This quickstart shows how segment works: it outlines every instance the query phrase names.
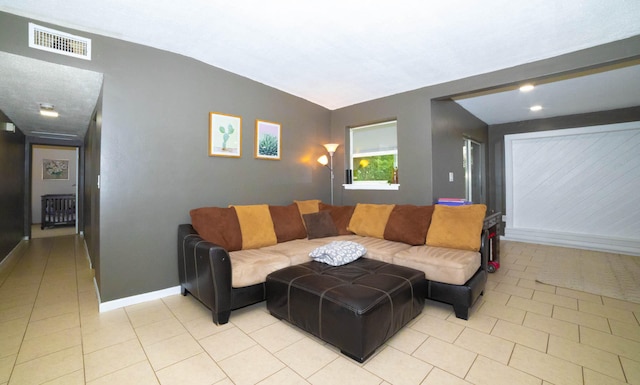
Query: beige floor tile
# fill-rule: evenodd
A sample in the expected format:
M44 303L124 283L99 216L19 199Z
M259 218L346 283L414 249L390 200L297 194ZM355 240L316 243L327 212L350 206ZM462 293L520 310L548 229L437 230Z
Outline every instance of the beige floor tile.
M483 297L484 301L496 303L502 305L506 305L511 296L511 294L504 293L499 291L491 290L486 292L485 293Z
M256 345L235 355L218 362L221 368L235 384L240 385L247 384L255 384L267 378L284 368L284 364L266 350L260 346ZM247 363L251 362L251 370L247 370Z
M83 365L82 350L79 345L74 347L59 351L15 366L9 382L10 385L19 385L40 384L82 369Z
M209 336L222 332L235 327L235 324L229 323L222 325L217 325L213 322L210 314L206 314L208 315L188 320L190 321L182 321L184 326L192 336L198 340L202 339Z
M583 368L584 378L584 385L623 385L627 384L627 382L614 379L603 374L592 370L587 368Z
M144 361L132 365L89 382L87 382L87 385L110 385L114 384L123 385L160 385L153 370L148 362Z
M433 337L429 337L416 351L413 355L418 358L426 362L458 377L464 378L477 356L476 353L457 346L442 341Z
M67 329L78 327L80 326L79 315L76 311L76 313L69 313L44 319L33 322L29 322L25 335L25 340L40 337Z
M597 315L602 317L619 321L629 323L633 325L638 325L638 321L635 317L632 311L620 309L591 302L582 300L579 300L579 311L587 313Z
M29 323L29 317L23 317L19 318L12 319L8 321L0 322L0 340L17 335L23 336L26 330Z
M497 303L488 302L483 304L478 313L488 316L508 321L514 323L521 324L524 320L526 312L523 310L516 308L497 304Z
M453 312L453 309L451 305L443 303L430 300L425 300L425 306L422 312L422 315L426 315L437 318L444 319L448 318Z
M85 385L84 370L81 369L68 374L46 382L41 385Z
M580 300L601 304L604 302L601 296L594 294L579 291L566 288L558 287L556 291L556 294L567 297L574 298Z
M126 312L124 308L120 308L105 312L81 316L81 323L83 336L89 333L91 333L103 328L121 324L125 322L130 323Z
M109 324L104 327L96 329L90 329L90 332L84 333L84 327L83 330L82 342L85 355L104 348L137 338L133 328L129 322L125 321L119 323Z
M418 384L422 382L433 367L423 361L405 353L387 346L376 355L365 363L363 368L383 379L391 384L398 385L405 385Z
M479 311L472 315L468 320L459 319L453 314L449 316L448 321L459 325L464 327L468 327L485 333L489 334L494 327L498 319L494 317L484 314L480 311Z
M477 385L541 385L541 380L531 375L512 367L501 364L491 360L485 357L479 356L472 366L465 380Z
M611 328L612 334L634 340L640 342L640 325L633 325L625 322L621 322L616 320L608 320Z
M355 362L347 358L339 357L307 379L307 381L314 385L340 384L359 385L381 385L382 379L357 365Z
M309 383L292 370L286 367L269 377L259 382L258 385L308 385Z
M216 362L218 362L253 346L257 343L236 327L234 327L227 330L210 336L200 340L199 343L209 354Z
M279 321L254 331L248 335L270 352L274 353L304 338L305 334L297 329L288 324L283 321Z
M263 310L265 305L264 303L259 303L245 308L234 311L230 318L230 322L247 334L279 321L279 320ZM259 309L262 311L255 311Z
M157 371L157 376L162 385L181 385L185 384L194 385L207 385L216 383L226 378L225 374L213 360L206 353L202 353L189 358Z
M156 371L183 360L194 356L204 352L203 349L191 335L185 332L185 333L160 341L154 344L143 346L148 359L152 366Z
M23 334L16 334L16 335L4 337L5 338L0 338L0 347L3 347L0 350L0 359L9 356L17 355L23 341Z
M420 332L409 327L404 327L399 331L391 338L386 342L386 344L398 350L402 351L406 353L411 354L428 338L428 336Z
M177 319L172 317L160 321L135 328L135 333L143 346L151 345L163 340L165 340L187 332L187 331Z
M136 328L164 320L173 318L173 315L167 306L160 299L131 306L125 308L130 321L134 328Z
M630 359L625 357L621 357L621 361L628 383L635 384L640 384L640 361ZM640 359L640 356L635 358Z
M527 299L531 299L534 293L534 290L528 288L517 286L517 282L513 284L506 283L504 282L499 283L494 290L495 291L500 292L511 295L515 295Z
M637 360L640 355L640 342L635 341L624 338L581 326L580 329L580 339L581 343L600 349L634 360Z
M186 323L192 320L203 317L208 317L211 322L212 320L212 315L211 311L198 301L192 295L183 296L179 294L163 298L162 300L172 312L181 322Z
M142 362L146 362L147 358L138 340L134 339L87 354L85 354L84 359L86 380L91 381L135 364Z
M469 385L470 383L466 381L440 369L436 367L430 372L425 380L420 385Z
M612 307L624 310L628 310L636 313L640 313L640 303L636 303L617 299L606 297L602 297L604 306Z
M81 337L80 327L72 328L23 341L16 363L19 364L28 361L76 346L80 346L81 342Z
M17 353L13 355L8 355L0 358L0 385L8 382L16 361Z
M540 291L536 291L533 295L533 300L563 307L570 309L576 310L578 309L577 304L578 303L577 299L550 293Z
M518 282L516 282L516 285L520 287L519 282L521 280L526 280L533 281L537 278L538 272L531 268L527 267L525 271L521 271L511 270L507 273L507 277L518 278Z
M533 313L527 313L523 325L524 326L568 339L574 341L579 341L579 326L576 324Z
M617 355L583 344L560 338L561 337L551 336L549 342L548 354L565 360L594 370L620 380L625 379L619 359Z
M520 345L516 345L509 363L510 366L557 385L582 385L582 368L578 365Z
M549 335L548 333L544 332L520 325L511 323L507 321L500 320L491 333L493 335L515 343L535 349L542 352L546 352Z
M464 327L446 320L426 315L419 319L416 323L410 326L415 330L428 335L434 336L451 343L457 339L460 334L464 329Z
M507 364L514 348L514 343L503 339L467 328L461 334L455 342L455 345L490 358L500 363Z
M303 339L277 352L275 356L297 373L304 378L307 378L339 357L339 354L314 340L309 338L303 338Z
M20 299L16 299L16 304L9 307L9 306L3 309L0 309L0 323L1 323L17 319L21 319L26 317L30 317L33 309L33 305L29 304L19 305Z
M519 309L530 312L532 312L546 316L551 316L553 309L553 305L546 303L533 300L526 299L516 296L512 296L508 302L507 306Z
M562 307L556 306L553 312L553 318L592 328L600 331L609 332L610 330L609 324L607 319L603 317L578 311Z
M520 279L517 285L518 286L539 291L541 291L549 293L556 293L556 287L554 286L535 281L536 280Z

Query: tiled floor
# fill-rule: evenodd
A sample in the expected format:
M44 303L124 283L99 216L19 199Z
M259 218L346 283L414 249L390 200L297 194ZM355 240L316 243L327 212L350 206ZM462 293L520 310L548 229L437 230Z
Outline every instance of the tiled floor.
M502 241L502 268L491 276L485 295L474 308L469 321L456 320L449 306L428 301L422 314L379 349L373 357L361 365L344 357L334 348L268 314L263 303L231 313L231 322L223 326L214 325L207 310L190 296L175 296L100 314L82 239L79 235L31 240L19 253L24 253L14 266L3 266L12 273L0 276L0 384L190 384L350 384L500 385L640 384L640 305L536 283L536 272L546 260L559 253L576 250Z

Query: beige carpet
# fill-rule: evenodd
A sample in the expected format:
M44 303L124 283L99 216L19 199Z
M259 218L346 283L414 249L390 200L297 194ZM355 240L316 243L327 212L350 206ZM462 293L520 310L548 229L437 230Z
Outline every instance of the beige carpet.
M547 258L550 262L543 266L537 277L537 281L548 284L628 301L640 304L640 256L636 256L602 253L595 255L562 256Z

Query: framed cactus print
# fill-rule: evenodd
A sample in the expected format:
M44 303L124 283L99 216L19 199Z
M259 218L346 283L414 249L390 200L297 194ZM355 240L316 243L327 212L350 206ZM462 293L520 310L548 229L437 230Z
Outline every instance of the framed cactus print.
M241 157L241 151L242 137L241 133L242 127L242 117L215 112L210 112L209 121L209 156L237 157Z
M277 123L260 120L256 120L255 137L255 158L273 160L281 160L281 125Z

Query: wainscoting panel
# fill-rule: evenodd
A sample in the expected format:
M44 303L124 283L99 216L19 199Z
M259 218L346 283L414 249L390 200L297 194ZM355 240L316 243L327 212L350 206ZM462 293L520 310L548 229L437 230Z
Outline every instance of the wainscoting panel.
M505 136L506 222L505 235L507 239L529 241L539 238L541 243L555 244L640 255L640 121L620 124L539 132Z

